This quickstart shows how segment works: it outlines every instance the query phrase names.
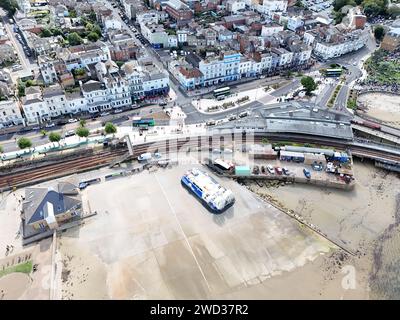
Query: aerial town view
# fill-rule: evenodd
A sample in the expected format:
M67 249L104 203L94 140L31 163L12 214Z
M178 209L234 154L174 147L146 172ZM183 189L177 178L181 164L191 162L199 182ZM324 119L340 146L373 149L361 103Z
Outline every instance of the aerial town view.
M400 300L400 63L400 0L0 0L0 300L359 300Z

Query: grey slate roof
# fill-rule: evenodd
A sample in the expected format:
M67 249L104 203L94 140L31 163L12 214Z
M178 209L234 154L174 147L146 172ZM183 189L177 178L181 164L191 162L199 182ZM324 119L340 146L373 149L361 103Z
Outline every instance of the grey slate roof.
M54 209L54 215L56 216L62 214L75 207L81 205L81 201L80 197L76 192L74 196L71 192L71 188L70 184L62 184L58 185L57 189L62 191L62 193L50 188L26 188L25 200L22 207L25 220L25 224L30 224L45 219L48 215L46 203L48 202L52 204ZM67 195L63 193L67 191Z

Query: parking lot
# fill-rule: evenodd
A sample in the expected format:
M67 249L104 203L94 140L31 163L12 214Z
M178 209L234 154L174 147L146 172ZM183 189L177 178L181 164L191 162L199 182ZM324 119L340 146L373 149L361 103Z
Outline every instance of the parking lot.
M90 219L78 230L71 230L63 234L61 241L61 251L68 264L69 279L63 286L63 296L75 298L177 299L229 298L238 294L243 298L264 298L272 293L268 290L253 291L248 288L267 285L268 278L304 265L308 261L329 250L331 244L307 229L302 228L285 214L260 200L245 188L230 179L215 179L234 192L237 202L221 215L213 215L192 195L180 185L180 176L194 165L182 165L170 169L161 169L152 173L145 171L136 175L91 186L84 191L83 201L85 206L98 214Z

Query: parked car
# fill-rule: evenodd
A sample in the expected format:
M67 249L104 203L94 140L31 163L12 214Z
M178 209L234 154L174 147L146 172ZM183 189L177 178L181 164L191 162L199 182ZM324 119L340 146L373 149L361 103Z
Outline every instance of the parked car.
M74 118L72 118L68 120L68 123L74 123L78 121L78 119Z
M100 114L101 117L106 116L111 114L108 112L104 112Z
M317 171L321 171L323 170L323 166L324 165L315 163L311 165L313 170Z
M45 126L45 128L50 128L55 127L55 123L47 123Z
M123 110L121 109L115 109L114 112L115 114L123 112Z
M288 169L285 167L283 167L282 170L284 175L289 175L290 173L289 169Z
M282 168L278 167L275 167L275 171L278 175L282 175L283 171Z
M310 179L311 178L311 174L310 171L304 168L303 171L304 174L307 179Z
M273 167L271 165L267 165L267 169L270 174L274 174L274 172L275 172Z
M253 174L258 175L260 171L258 166L254 166L253 169Z
M70 130L66 132L65 131L64 137L68 137L73 136L75 135L75 131L74 130Z

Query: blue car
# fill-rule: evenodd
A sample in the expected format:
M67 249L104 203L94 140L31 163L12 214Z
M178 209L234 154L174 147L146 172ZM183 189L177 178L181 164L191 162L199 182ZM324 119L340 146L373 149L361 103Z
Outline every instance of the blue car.
M304 168L303 171L304 174L307 179L310 179L311 178L311 174L310 171Z

